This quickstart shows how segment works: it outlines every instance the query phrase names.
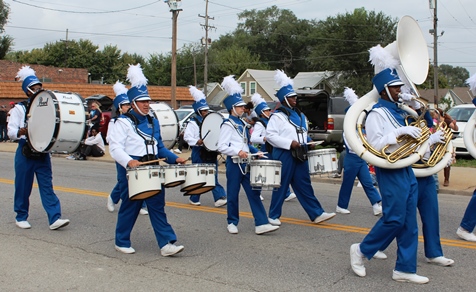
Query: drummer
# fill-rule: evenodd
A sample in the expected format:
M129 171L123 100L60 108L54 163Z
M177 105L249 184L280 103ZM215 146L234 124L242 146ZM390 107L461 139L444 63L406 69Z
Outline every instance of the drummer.
M16 218L16 226L23 229L30 229L32 225L27 221L29 214L29 199L33 186L34 176L36 175L42 204L48 216L49 228L55 230L66 226L70 223L70 219L61 219L61 209L60 202L53 189L52 178L52 168L50 155L47 153L37 153L32 154L28 143L26 139L27 130L26 125L26 112L32 96L42 89L42 84L35 74L35 71L28 66L23 66L18 72L17 76L22 82L22 88L29 99L16 105L10 110L10 117L8 125L8 134L11 140L18 141L18 147L16 151L14 163L15 175L14 210L17 213Z
M272 152L272 147L270 143L266 143L266 128L270 117L271 111L266 102L259 93L255 93L252 97L252 101L255 106L254 111L259 118L254 125L253 130L251 134L250 142L253 143L260 144L260 150L263 152L268 152L268 157ZM286 202L296 198L295 194L290 191L290 186L287 191L285 200Z
M292 81L282 70L276 70L275 80L281 87L276 94L282 104L271 117L268 124L266 132L266 139L273 147L272 158L282 162L282 168L281 187L273 192L270 206L269 217L269 222L274 225L281 225L280 219L282 212L282 207L289 184L291 184L298 200L308 215L312 222L318 224L333 218L337 214L325 212L317 198L315 197L311 182L308 163L305 151L307 147L308 138L307 133L307 119L297 108L296 100L297 96L292 86Z
M135 168L140 166L142 162L164 158L168 164L184 163L185 159L179 157L165 147L161 140L159 122L149 114L150 108L149 104L151 99L146 86L147 81L139 64L129 66L127 77L131 84L131 88L126 92L132 107L130 112L120 116L109 134L109 150L112 158L122 166L117 170L121 173L118 176L125 188L121 189L121 198L122 202L118 214L115 238L115 249L126 254L131 254L135 252L131 244L130 236L144 200L129 200L129 189L126 174L126 168ZM185 248L181 245L175 245L177 238L172 226L168 223L164 208L165 204L165 189L158 193L146 199L151 222L162 256L169 256L179 253Z
M249 144L249 135L247 125L240 118L244 112L244 102L241 96L243 89L232 76L226 76L222 82L222 86L229 95L224 99L223 103L230 114L229 118L222 124L218 144L218 151L227 155L226 166L227 188L228 199L227 210L227 229L230 234L238 234L239 210L239 202L240 184L245 191L254 218L256 234L262 234L274 231L279 228L268 223L266 211L260 198L260 192L252 189L250 182L250 175L246 168L246 163L239 163L244 159L250 159L249 153L255 153L259 154L257 149Z
M215 207L220 207L227 204L227 199L225 190L218 180L218 162L217 158L218 152L212 151L208 151L204 145L204 142L200 134L205 135L205 133L200 133L201 125L205 117L208 113L209 109L205 96L202 91L198 90L195 86L190 86L190 92L195 101L192 105L196 115L190 119L190 121L187 125L183 137L187 144L192 147L192 163L205 163L209 164L213 163L215 166L215 187L212 191L215 203L214 202ZM190 204L197 206L200 206L200 195L190 195Z

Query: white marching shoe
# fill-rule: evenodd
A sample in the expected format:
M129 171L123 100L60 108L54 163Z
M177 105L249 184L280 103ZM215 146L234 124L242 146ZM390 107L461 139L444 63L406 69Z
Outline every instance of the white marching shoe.
M373 214L376 216L381 215L382 213L382 209L381 202L377 203L376 203L372 206L373 210Z
M169 243L162 247L161 250L161 255L165 257L174 255L179 253L183 251L184 250L184 246L180 245L178 246L174 244Z
M314 219L313 223L314 223L318 224L331 219L335 216L336 216L336 213L329 213L323 212L321 215Z
M450 266L454 264L454 260L450 259L447 258L443 256L438 256L440 257L430 258L426 258L426 260L428 263L435 264L441 266Z
M292 200L296 198L296 197L295 193L290 193L290 194L289 196L285 198L285 202L291 201Z
M470 232L469 232L461 227L459 227L456 232L457 235L462 239L467 241L476 242L476 236L474 233Z
M214 203L215 207L219 207L223 206L227 204L227 199L226 197L222 197L220 198Z
M227 229L230 234L238 234L238 230L237 226L232 223L230 223L229 225L228 223Z
M338 206L336 206L336 213L345 214L349 214L351 213L348 209L342 208Z
M69 225L70 221L69 219L57 219L54 223L50 225L50 229L52 230L56 230L66 226Z
M143 208L140 209L140 214L143 215L148 215L149 213L147 209Z
M355 274L361 277L365 277L366 275L366 271L365 267L363 263L364 256L361 254L359 245L361 244L357 243L356 244L352 244L350 248L350 257L351 267Z
M111 197L112 196L108 196L107 203L107 208L109 212L113 212L115 209L115 205Z
M281 221L277 218L276 219L268 218L268 222L273 225L275 226L279 226L281 225Z
M116 245L115 248L116 250L126 254L131 254L135 253L135 249L134 249L131 247L120 247Z
M279 226L275 226L270 224L264 224L255 227L255 233L259 235L262 234L275 231L275 230L279 229Z
M16 221L16 226L22 229L30 229L31 227L30 223L29 222L25 220L26 221Z
M377 251L373 256L374 259L379 259L384 260L382 259L387 259L387 255L381 251Z
M424 284L429 282L429 279L426 277L417 275L416 273L406 273L394 270L393 272L392 279L399 282L406 282L420 284Z

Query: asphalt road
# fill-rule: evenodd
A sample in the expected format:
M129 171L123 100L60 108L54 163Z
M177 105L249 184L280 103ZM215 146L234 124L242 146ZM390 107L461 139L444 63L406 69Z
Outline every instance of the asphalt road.
M13 153L1 152L0 180L2 203L0 207L0 238L1 254L0 290L5 291L168 291L172 290L181 291L368 291L389 290L410 291L472 291L475 285L474 264L476 257L476 243L470 243L457 239L455 233L470 197L440 194L440 214L442 243L445 255L457 261L453 267L439 267L425 263L423 244L419 244L418 273L430 277L430 284L422 285L395 282L391 278L396 256L395 242L387 249L388 260L373 260L366 263L368 277L360 278L354 275L349 265L349 246L362 239L378 218L372 215L372 209L361 188L355 188L350 207L351 215L338 215L332 220L321 225L312 225L297 200L285 203L281 229L273 233L259 236L254 233L254 226L248 203L244 194L240 197L241 219L237 236L226 232L226 208L214 208L211 194L203 194L201 207L191 206L177 187L166 189L168 219L177 233L178 243L185 245L185 250L176 257L161 257L148 217L140 215L132 234L132 243L137 253L128 256L114 250L114 234L117 212L111 213L106 210L106 198L115 183L115 164L93 161L75 161L53 156L54 186L62 204L63 217L72 220L70 225L57 231L50 231L36 186L32 194L29 220L33 229L23 230L16 227L13 209ZM327 211L334 211L339 185L314 182L314 188L321 203ZM263 192L265 208L269 204L271 192ZM220 174L220 182L225 183L224 174Z

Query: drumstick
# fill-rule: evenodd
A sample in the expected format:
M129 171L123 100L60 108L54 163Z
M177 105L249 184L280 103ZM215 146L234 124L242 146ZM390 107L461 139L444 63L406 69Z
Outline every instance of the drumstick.
M207 137L211 130L208 130L204 137L203 136L202 141L205 140L206 136Z
M153 160L144 162L140 162L140 165L142 165L154 163L162 161L164 161L167 159L163 158L161 159Z
M308 145L312 145L317 144L318 145L323 143L325 141L315 141L306 143Z
M259 152L261 153L248 154L248 156L252 156L263 155L263 157L265 158L269 158L265 156L264 155L264 154L268 154L268 152ZM232 156L232 159L241 158L238 156Z

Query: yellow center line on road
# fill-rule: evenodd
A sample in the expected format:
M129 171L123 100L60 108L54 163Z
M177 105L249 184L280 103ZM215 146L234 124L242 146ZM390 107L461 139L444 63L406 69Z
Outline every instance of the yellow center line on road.
M358 233L366 235L370 230L370 228L346 225L327 223L315 224L308 220L296 219L297 218L280 217L281 222L295 225L346 232ZM226 208L221 208L202 206L195 206L188 204L173 202L167 202L165 206L176 208L196 211L226 215L227 213ZM108 198L109 193L73 188L58 186L54 186L54 190L69 193L94 196ZM456 247L470 249L476 249L476 242L470 242L462 240L441 238L441 245ZM251 212L239 212L240 217L249 218L253 218ZM0 178L0 183L3 183L12 185L14 184L13 180ZM419 242L423 242L423 237L419 235ZM32 185L37 188L37 184Z

